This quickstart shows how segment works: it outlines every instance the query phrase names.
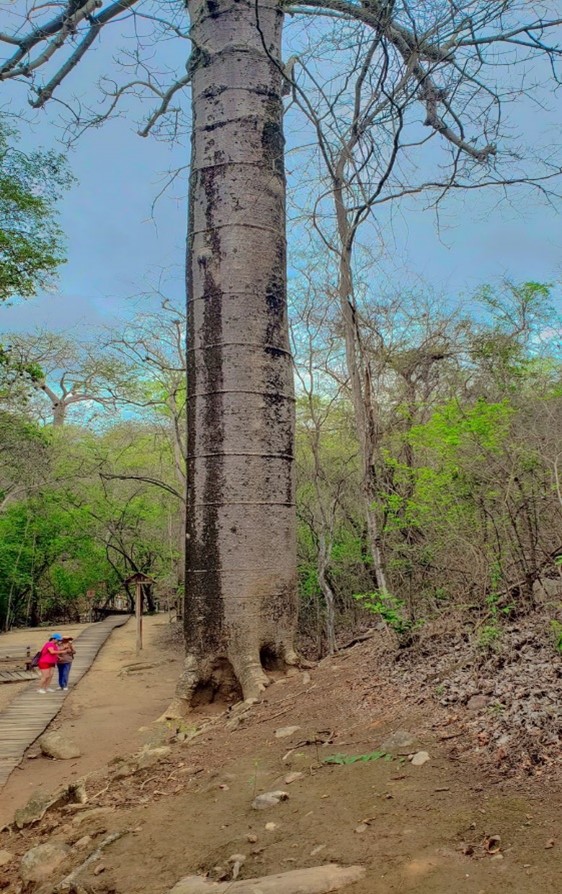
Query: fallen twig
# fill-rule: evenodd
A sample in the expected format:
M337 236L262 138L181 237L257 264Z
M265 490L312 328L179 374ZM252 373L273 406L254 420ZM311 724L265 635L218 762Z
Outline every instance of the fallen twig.
M131 829L126 829L121 831L112 833L105 838L94 852L81 864L74 870L64 878L52 889L57 894L62 894L62 892L67 892L73 888L79 875L83 870L101 857L103 850L126 834L130 833Z
M140 786L140 789L143 790L144 788L149 782L157 780L161 777L158 776L148 777Z

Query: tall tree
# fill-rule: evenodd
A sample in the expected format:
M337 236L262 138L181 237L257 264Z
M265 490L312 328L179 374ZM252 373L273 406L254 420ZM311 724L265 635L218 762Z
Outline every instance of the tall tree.
M295 520L293 472L293 391L285 295L285 188L282 96L292 75L281 59L281 38L285 13L333 18L353 39L374 45L368 64L379 81L377 70L394 72L394 85L386 99L393 109L399 96L408 98L400 120L426 125L429 133L446 140L449 166L445 184L452 188L520 181L529 174L499 172L504 72L543 56L556 66L560 55L552 31L562 20L548 2L539 8L522 0L471 0L460 7L450 0L370 0L366 4L341 0L237 0L188 0L189 32L179 5L166 23L161 6L140 0L78 0L56 7L29 4L23 19L17 19L12 33L1 35L9 50L0 77L31 80L33 105L40 106L53 95L109 22L129 11L135 21L144 16L161 30L193 43L185 74L165 88L156 75L146 78L146 64L139 46L139 78L114 90L113 107L123 93L145 89L160 102L142 131L147 134L171 108L172 98L190 82L192 101L192 136L187 289L189 306L188 521L186 638L188 653L181 695L188 702L198 689L214 692L234 673L246 697L258 695L268 681L261 662L266 654L289 663L296 661L292 643L296 614ZM560 170L549 158L534 180L551 177ZM67 49L68 55L56 70L51 63ZM37 74L46 64L48 80L41 84ZM444 188L441 177L434 179L437 192Z

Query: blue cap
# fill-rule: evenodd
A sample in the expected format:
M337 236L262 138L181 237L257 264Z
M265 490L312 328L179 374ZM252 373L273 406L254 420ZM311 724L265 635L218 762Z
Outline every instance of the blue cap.
M55 633L51 635L50 639L59 641L63 639L62 638L61 634L57 633Z

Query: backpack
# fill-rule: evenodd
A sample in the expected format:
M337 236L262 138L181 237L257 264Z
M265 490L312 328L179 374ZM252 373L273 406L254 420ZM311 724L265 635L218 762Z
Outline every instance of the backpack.
M38 667L39 661L41 657L42 653L42 650L39 650L34 656L31 660L30 664L30 668L34 668Z

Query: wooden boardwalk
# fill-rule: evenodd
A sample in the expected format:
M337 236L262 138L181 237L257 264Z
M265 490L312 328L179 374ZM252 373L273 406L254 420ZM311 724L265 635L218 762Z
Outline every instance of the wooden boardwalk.
M23 682L36 679L38 674L32 670L5 670L0 672L0 683Z
M0 787L4 785L12 771L20 762L27 748L39 737L61 709L66 694L58 689L58 683L55 669L54 683L57 687L56 691L43 694L37 692L38 679L14 699L0 715ZM75 686L89 669L102 646L115 628L123 625L129 620L129 616L111 616L102 621L91 625L76 640L77 653L71 671L71 686Z

